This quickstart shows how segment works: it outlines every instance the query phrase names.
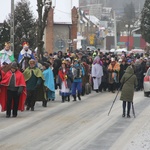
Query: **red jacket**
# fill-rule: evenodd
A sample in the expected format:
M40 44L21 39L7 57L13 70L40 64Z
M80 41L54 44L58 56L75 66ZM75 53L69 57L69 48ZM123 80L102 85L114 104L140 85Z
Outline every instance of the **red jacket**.
M12 72L10 71L8 71L3 77L2 75L2 79L0 83L1 87L0 88L0 104L2 108L1 111L5 111L6 110L7 98L7 87L9 86L10 80L12 76ZM16 80L15 86L17 87L21 86L23 87L23 91L20 96L18 110L23 111L24 109L24 105L26 98L26 85L24 77L22 73L18 70L15 73L15 82Z

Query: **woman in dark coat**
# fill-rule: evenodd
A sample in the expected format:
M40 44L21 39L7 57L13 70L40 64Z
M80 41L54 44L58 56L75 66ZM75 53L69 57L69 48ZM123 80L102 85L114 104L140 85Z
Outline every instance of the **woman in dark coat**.
M134 75L134 70L132 66L130 66L126 69L125 73L121 79L121 81L119 81L123 84L120 100L124 101L123 102L123 113L122 117L125 117L126 103L128 104L127 109L127 117L130 118L130 113L131 103L133 102L134 90L134 89L137 84L137 79L135 73Z
M142 89L142 84L144 83L141 82L143 74L143 68L142 68L140 60L137 59L135 63L135 74L137 78L138 83L136 87L136 91L138 91Z

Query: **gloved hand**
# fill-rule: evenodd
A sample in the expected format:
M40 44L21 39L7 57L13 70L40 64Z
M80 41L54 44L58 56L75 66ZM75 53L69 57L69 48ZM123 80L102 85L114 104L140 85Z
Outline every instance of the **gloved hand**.
M18 95L21 95L22 91L23 91L23 87L19 87L18 91Z
M49 90L46 86L45 89L46 92L49 91Z
M20 69L21 72L24 72L24 69Z
M40 84L37 84L34 89L34 90L38 90L36 89L40 88Z
M94 79L96 79L96 77L91 77Z
M20 96L22 92L17 91L19 92L18 93L17 92L18 96Z

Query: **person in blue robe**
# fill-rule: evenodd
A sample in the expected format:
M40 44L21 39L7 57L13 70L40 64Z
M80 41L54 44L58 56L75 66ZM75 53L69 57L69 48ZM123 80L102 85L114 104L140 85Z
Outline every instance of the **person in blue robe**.
M46 91L47 99L50 100L54 101L55 99L55 90L54 77L53 72L50 67L50 63L44 62L43 64L42 62L43 68L43 75L45 80L44 84Z

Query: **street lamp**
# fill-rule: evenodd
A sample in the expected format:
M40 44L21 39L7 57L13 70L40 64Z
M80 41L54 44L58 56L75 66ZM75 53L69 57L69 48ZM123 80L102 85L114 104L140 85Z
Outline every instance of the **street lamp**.
M113 18L111 18L111 22L110 22L112 27L113 24L113 28L112 31L114 32L111 32L114 37L114 49L117 49L117 30L116 19L116 15L115 10L112 10L112 11Z
M87 21L85 24L85 28L87 29L84 29L85 33L85 37L88 37L89 27L89 25Z
M130 37L131 33L131 28L133 28L133 25L129 25L127 24L124 26L128 29L127 32L128 30L127 35L129 35Z
M127 47L129 51L130 44L130 40L131 32L131 28L133 28L133 25L126 24L125 26L127 29L127 37L128 35L127 46Z
M11 48L14 53L14 0L11 0L11 18L10 22L11 20L10 29L10 38Z
M117 49L117 36L116 23L116 14L114 10L113 11L114 23L114 48Z

